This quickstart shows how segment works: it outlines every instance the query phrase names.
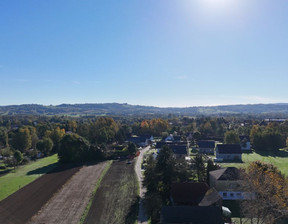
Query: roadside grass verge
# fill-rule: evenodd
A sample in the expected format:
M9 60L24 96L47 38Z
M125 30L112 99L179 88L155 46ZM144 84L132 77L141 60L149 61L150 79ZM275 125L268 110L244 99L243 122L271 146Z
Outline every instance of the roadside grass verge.
M278 168L281 172L283 174L287 177L288 177L288 151L286 150L278 150L280 151L270 152L264 152L258 153L260 152L255 152L244 154L242 154L242 157L243 163L219 163L221 166L226 167L233 166L239 168L241 167L244 168L254 161L261 161L263 162L272 164Z
M50 171L58 165L58 158L57 154L54 154L54 155L40 159L34 162L30 162L29 164L23 166L19 166L15 171L11 171L11 172L1 177L0 178L0 201L7 197L26 185L30 183L42 175Z
M108 161L106 166L97 182L94 189L93 190L91 194L90 200L89 201L81 217L79 224L83 224L87 216L90 209L95 195L98 189L99 188L104 177L110 168L113 162L111 159L110 161Z
M134 168L134 164L126 164L126 161L114 161L108 173L104 177L99 188L96 193L94 198L90 209L84 223L87 224L99 223L104 224L116 223L119 224L134 224L137 219L138 210L138 182L136 174Z

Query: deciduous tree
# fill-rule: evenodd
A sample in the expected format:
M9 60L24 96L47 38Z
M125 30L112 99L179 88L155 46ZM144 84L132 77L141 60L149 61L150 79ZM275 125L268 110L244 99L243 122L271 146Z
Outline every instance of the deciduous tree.
M255 197L250 200L243 201L242 206L242 211L246 217L251 217L251 223L269 223L273 224L280 220L288 217L288 189L287 180L276 167L271 164L266 164L259 161L255 162L251 163L247 169L247 173L245 176L245 183L246 191L255 193Z
M240 142L240 140L238 134L234 131L227 131L224 136L224 142L227 144L239 144Z

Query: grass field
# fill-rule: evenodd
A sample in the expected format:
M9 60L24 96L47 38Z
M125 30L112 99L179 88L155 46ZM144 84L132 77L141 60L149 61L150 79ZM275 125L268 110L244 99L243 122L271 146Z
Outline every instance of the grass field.
M8 174L1 177L0 178L0 200L2 200L18 190L24 186L35 180L37 178L51 170L55 167L57 166L58 159L57 154L41 159L37 160L36 162L32 162L26 165L18 167L15 171L13 171Z
M242 157L243 163L220 163L221 166L225 167L232 166L237 167L241 167L245 168L250 163L258 160L266 163L270 163L274 165L286 176L288 176L288 151L286 150L280 150L276 152L261 152L261 154L255 152L247 154L243 154Z

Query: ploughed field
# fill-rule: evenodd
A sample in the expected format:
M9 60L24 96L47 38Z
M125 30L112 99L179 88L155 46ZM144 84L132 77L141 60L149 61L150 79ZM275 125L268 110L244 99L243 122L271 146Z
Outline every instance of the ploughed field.
M14 193L0 202L0 223L7 224L39 223L52 224L56 223L59 224L70 223L68 224L78 223L83 212L90 198L90 195L97 181L105 167L107 163L103 162L98 164L74 167L63 165L56 168L51 172L44 175Z
M136 217L138 213L137 209L139 205L137 200L138 192L138 182L134 168L134 163L130 164L126 164L126 161L114 161L111 166L108 172L104 177L102 181L100 186L96 192L90 209L86 218L84 222L86 224L96 224L94 223L108 224L115 223L120 224L124 224L135 223Z
M84 166L68 181L58 193L54 195L52 199L45 205L37 215L35 215L29 223L38 223L55 224L53 223L62 224L75 224L79 223L81 217L90 198L92 192L107 163L103 162L101 163L92 165Z
M6 198L0 202L0 223L7 224L21 224L25 223L44 206L47 201L62 187L65 182L69 180L81 167L68 167L63 165L56 168L52 171L42 176L31 183L22 188L13 194Z

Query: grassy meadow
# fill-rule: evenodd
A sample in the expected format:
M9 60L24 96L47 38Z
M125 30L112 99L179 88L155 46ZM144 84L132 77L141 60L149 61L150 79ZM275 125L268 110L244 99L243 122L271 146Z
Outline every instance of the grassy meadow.
M122 161L114 161L112 165L107 173L101 182L100 186L97 190L85 221L84 222L85 224L96 223L108 224L112 223L123 224L128 224L135 223L138 213L139 202L137 197L139 187L137 178L136 174L134 170L134 163L130 164L126 164L126 160Z
M30 162L29 164L23 166L19 166L15 171L11 171L11 172L1 177L0 178L0 200L2 200L18 190L26 185L30 183L42 175L48 172L57 166L58 161L58 157L56 153L54 155L40 159L34 162Z
M288 153L287 149L285 150L284 149L274 152L260 152L246 153L242 155L242 158L243 162L241 163L220 163L221 166L226 167L232 166L237 167L241 167L245 168L250 163L254 161L261 161L266 163L270 163L274 165L287 177L288 177Z

